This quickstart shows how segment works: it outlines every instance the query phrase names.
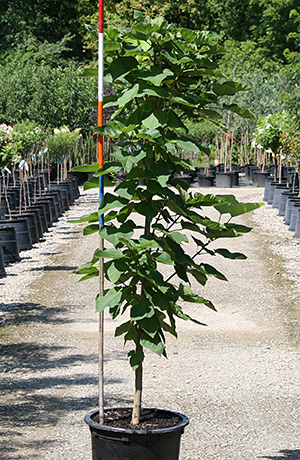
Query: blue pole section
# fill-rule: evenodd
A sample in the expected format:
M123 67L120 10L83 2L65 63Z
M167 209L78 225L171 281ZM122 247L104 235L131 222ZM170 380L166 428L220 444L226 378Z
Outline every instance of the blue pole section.
M104 178L101 174L101 176L99 176L99 206L101 205L104 195ZM104 215L102 214L100 215L99 216L99 229L103 226L104 222Z

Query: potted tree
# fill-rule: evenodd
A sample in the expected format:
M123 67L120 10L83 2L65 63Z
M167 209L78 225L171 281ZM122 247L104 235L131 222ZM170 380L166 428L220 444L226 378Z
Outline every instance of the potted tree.
M256 203L242 204L232 196L214 196L188 192L188 185L179 178L171 179L171 172L185 173L193 169L189 162L174 154L176 147L198 153L202 148L186 136L185 119L219 119L218 103L221 95L242 89L236 82L211 85L210 81L218 76L217 59L223 50L207 32L193 31L168 24L162 17L153 19L136 12L136 22L131 28L106 30L106 48L111 58L106 62L105 80L112 83L117 95L105 99L105 104L115 106L116 110L111 121L94 131L115 139L118 147L113 154L114 159L97 170L97 164L73 169L83 171L95 171L94 178L86 184L86 189L97 185L98 176L110 173L115 174L124 169L126 173L124 181L117 185L113 193L106 193L97 212L83 217L80 221L88 223L83 233L99 232L105 243L105 249L96 249L90 261L82 265L77 271L85 280L99 275L99 258L104 258L104 276L113 286L105 290L103 296L96 296L96 311L108 310L113 319L122 314L127 318L116 328L115 337L124 336L125 343L132 343L132 348L128 354L130 364L135 374L135 387L132 410L119 408L105 410L103 423L99 423L98 410L93 411L85 417L92 434L93 460L128 459L178 459L180 437L189 420L184 415L168 411L153 409L142 410L143 363L146 350L166 357L165 333L177 336L176 319L189 320L202 324L198 319L194 319L184 312L183 302L196 302L214 310L213 304L191 289L190 282L192 278L203 286L210 275L224 281L226 277L212 266L198 259L202 254L219 255L228 258L245 258L243 254L230 252L223 248L209 248L209 244L221 238L237 237L249 231L248 227L232 223L231 218L259 207ZM227 215L228 219L212 220L204 214L207 206L215 208L220 217ZM194 241L194 253L189 253L186 248L187 241ZM98 219L104 214L104 224L99 231ZM146 185L140 185L140 180L144 180Z

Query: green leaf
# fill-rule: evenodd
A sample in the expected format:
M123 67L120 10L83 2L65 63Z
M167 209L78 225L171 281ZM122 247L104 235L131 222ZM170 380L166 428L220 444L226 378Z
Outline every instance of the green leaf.
M114 259L118 259L124 256L121 250L120 249L112 248L106 248L108 249L101 250L97 249L94 253L94 256L98 258Z
M77 166L72 168L71 171L86 172L94 172L98 170L99 168L98 163L94 163L87 165Z
M195 319L194 319L187 314L183 312L182 308L178 305L175 305L174 308L174 315L181 319L185 320L186 321L191 321L199 325L206 326L207 326L206 324L202 323Z
M176 231L171 231L171 232L164 229L164 227L160 224L156 224L151 228L158 230L170 238L177 243L180 244L183 242L189 242L188 238L186 235Z
M114 59L110 65L109 66L107 72L111 74L113 78L114 81L118 80L122 78L123 78L134 69L138 67L138 63L136 59L133 57L119 57L115 59Z
M104 42L104 51L107 52L115 51L120 49L121 48L121 44L118 42Z
M134 204L134 210L138 213L146 217L149 222L151 222L157 214L157 211L151 206L146 202L138 202Z
M193 293L193 292L189 287L185 286L181 283L180 282L179 290L179 294L182 299L188 302L203 304L204 304L214 311L217 311L212 303L212 302L199 296L198 295Z
M124 333L128 332L132 325L131 321L127 321L116 328L115 333L115 337L117 337L124 334Z
M213 90L218 96L233 95L240 91L243 91L251 89L251 87L237 82L231 81L227 81L221 84L216 82L215 82L213 86Z
M81 70L79 74L80 77L88 77L97 76L98 74L98 69L95 69L87 68L82 70Z
M164 353L165 347L159 335L157 333L154 337L150 337L148 334L144 333L143 334L140 341L141 346L150 350L160 356Z
M119 287L113 287L106 292L104 296L99 296L96 301L96 312L98 312L102 311L107 307L113 307L118 305L121 304L124 299L124 293L123 288Z
M207 281L207 277L204 273L199 270L192 268L194 269L189 269L187 270L200 284L204 286L205 285Z
M104 225L99 231L100 236L111 243L115 246L119 243L121 239L126 239L130 241L134 233L134 229L136 228L136 224L132 221L127 221L127 222L121 225L119 229L112 224L108 225Z
M235 197L231 198L231 196L227 195L229 196L224 195L224 196L229 202L229 203L222 204L213 206L222 214L224 214L228 213L233 217L239 216L246 213L254 210L264 205L264 203L241 203L236 200Z
M123 273L123 270L120 270L117 265L118 261L112 261L109 265L106 271L107 276L110 282L114 284L118 281Z
M119 150L115 152L114 153L114 157L119 160L122 164L126 172L129 173L133 167L133 166L138 164L141 161L147 156L147 152L143 149L139 150L137 150L132 153L129 153L124 150Z
M167 252L160 252L155 254L154 253L154 257L157 262L169 265L174 265L174 262L171 257Z
M190 152L199 153L200 151L199 147L194 143L188 140L181 139L177 139L171 142L176 145L177 148L185 150Z
M110 193L106 193L99 208L99 210L102 214L108 211L109 210L122 207L128 204L129 200L121 197L119 197Z
M220 272L214 267L208 264L201 263L200 268L205 274L216 277L217 278L224 281L227 281L227 278Z
M169 95L168 91L167 91L161 87L148 86L141 84L140 86L140 90L139 97L148 96L153 96L161 98L167 98Z
M119 138L122 133L122 131L121 131L114 126L110 125L112 124L108 124L106 125L102 125L104 126L94 128L94 133L103 135L104 136L112 138Z
M225 258L232 259L239 259L243 260L247 259L247 256L241 253L236 252L234 253L230 252L228 249L224 248L218 248L220 249L216 249L215 252L221 255Z
M131 88L123 92L123 94L119 97L117 102L119 107L124 107L126 104L137 96L139 89L139 85L137 84Z
M92 178L85 182L84 185L84 190L88 190L94 188L99 188L99 179L94 177L92 177Z
M165 79L169 76L174 76L173 72L169 69L164 69L162 73L152 72L146 71L140 72L137 74L137 78L140 79L144 80L157 86L160 86L164 79Z
M134 372L138 368L143 361L144 359L144 354L143 350L137 349L139 350L132 350L132 351L128 353L128 355L130 358L130 364Z
M71 220L67 222L73 223L90 222L98 222L99 220L99 216L98 212L93 212L93 213L86 215L82 216L80 219L76 220Z
M151 114L151 115L142 121L143 125L147 128L151 130L153 129L153 130L159 127L161 127L167 124L169 118L168 113L165 112L159 109L155 109Z
M133 195L134 196L136 188L137 188L137 182L132 180L133 181L129 181L127 180L125 181L120 183L114 190L118 195L119 196L128 200L132 199Z
M99 231L99 223L98 225L96 224L91 224L84 228L83 233L83 235L89 235Z
M235 113L244 118L255 120L256 118L254 114L248 110L238 106L237 104L231 104L229 105L223 104L224 108L225 108L229 110L234 113Z
M118 172L122 169L122 164L119 162L111 161L107 161L103 166L103 167L99 169L95 172L94 177L98 177L103 175L106 174L114 174Z
M168 127L176 129L181 128L188 132L188 130L184 124L181 120L179 116L173 111L169 111Z
M145 318L149 318L153 316L155 313L154 309L148 299L145 298L138 303L132 306L130 314L130 318L135 321L141 320Z

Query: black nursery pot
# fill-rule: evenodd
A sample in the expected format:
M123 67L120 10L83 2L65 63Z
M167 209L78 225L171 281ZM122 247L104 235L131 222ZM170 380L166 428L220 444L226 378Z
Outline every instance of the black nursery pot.
M15 228L11 226L0 226L0 246L2 247L4 259L4 264L8 263L20 261L19 249L18 246L16 232Z
M4 264L4 257L1 245L0 246L0 278L5 277L6 275Z
M214 184L215 176L209 176L202 174L198 174L198 186L201 187L213 187Z
M217 172L216 175L216 187L225 188L231 188L233 185L233 175L228 173L229 172Z
M31 236L32 244L33 244L37 243L39 239L37 226L37 222L36 217L34 213L25 211L23 210L24 211L20 214L19 215L19 211L12 211L12 218L17 219L21 218L19 219L25 218L27 219L30 232ZM6 219L9 219L10 217L9 215L5 215Z
M180 447L180 438L189 422L188 418L181 414L169 411L157 410L157 412L163 415L167 414L179 416L181 420L177 425L161 429L143 430L122 429L96 423L93 418L98 415L98 411L91 412L85 416L85 422L89 425L92 441L92 460L178 460Z
M20 251L27 250L32 248L32 244L31 233L29 227L27 218L12 218L14 219L0 220L0 225L3 226L12 226L15 228L17 237L18 247Z

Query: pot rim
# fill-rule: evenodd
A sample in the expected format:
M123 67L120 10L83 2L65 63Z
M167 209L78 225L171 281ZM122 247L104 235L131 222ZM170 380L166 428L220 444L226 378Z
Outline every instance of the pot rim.
M188 417L180 413L174 411L152 408L146 408L147 409L155 410L159 412L167 412L167 413L179 416L182 420L178 424L171 427L162 428L156 429L145 430L145 429L140 430L120 428L102 424L97 423L93 421L91 417L99 413L99 410L94 410L85 415L84 420L89 426L91 430L92 429L100 430L106 432L112 432L122 434L131 435L158 435L171 432L180 430L185 428L189 423ZM104 412L108 410L113 410L128 409L128 407L114 407L105 409Z

